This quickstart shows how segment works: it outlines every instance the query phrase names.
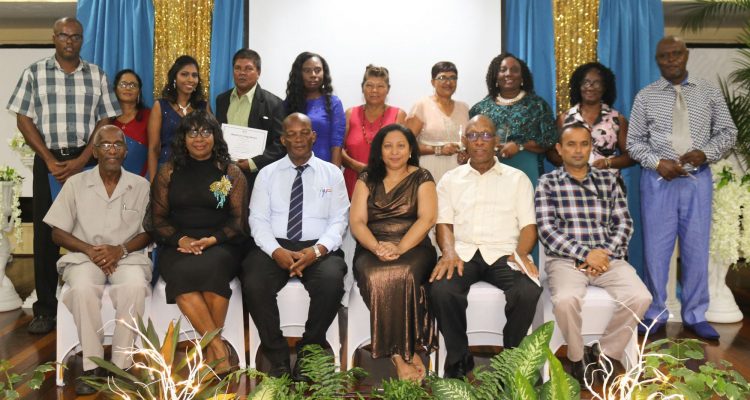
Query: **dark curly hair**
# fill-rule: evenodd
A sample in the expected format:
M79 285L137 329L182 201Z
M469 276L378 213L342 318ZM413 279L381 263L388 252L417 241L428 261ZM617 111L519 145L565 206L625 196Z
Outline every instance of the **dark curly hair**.
M367 173L367 184L376 184L383 181L386 175L386 169L385 164L382 158L382 148L384 140L387 134L393 131L399 131L405 136L409 144L411 152L410 158L408 159L407 164L419 167L419 147L415 136L410 129L403 125L395 123L384 126L379 130L373 139L371 145L368 162L366 169Z
M143 118L143 114L142 110L146 108L145 104L143 103L142 92L142 81L140 77L134 70L130 69L123 69L116 73L113 82L113 90L116 94L116 90L121 80L124 75L129 73L134 75L138 83L138 90L139 94L136 106L137 113L135 119L140 122ZM110 120L111 123L115 121L117 117L112 117Z
M175 83L177 74L187 65L194 65L196 68L199 74L198 84L191 95L189 101L195 108L195 105L204 100L202 81L200 77L200 68L198 62L192 57L188 55L182 55L177 58L168 72L167 80L161 94L162 98L166 99L173 104L177 102L177 92Z
M213 135L214 143L212 151L212 156L219 170L225 171L231 162L227 145L223 137L223 133L219 124L212 114L204 110L196 110L183 118L173 137L171 145L172 147L171 160L174 166L175 170L183 168L187 165L187 161L190 156L186 147L186 136L189 131L195 129L207 129L211 131Z
M575 69L571 76L569 84L570 92L570 105L573 106L581 102L581 86L587 73L592 70L598 71L603 80L604 88L602 95L602 102L610 106L615 102L617 94L615 76L611 70L599 62L591 62L579 66Z
M288 114L296 112L307 113L306 104L307 96L304 85L302 70L303 64L308 60L314 57L318 58L321 62L324 74L320 91L325 98L325 108L329 118L332 111L331 98L333 90L329 67L325 59L316 53L304 52L298 55L292 65L287 84L285 104Z
M534 86L532 73L525 62L511 53L504 52L493 58L489 66L486 77L486 83L489 97L494 99L499 95L500 89L497 85L497 78L502 61L507 58L514 58L519 63L521 67L522 81L521 88L528 93L534 93Z

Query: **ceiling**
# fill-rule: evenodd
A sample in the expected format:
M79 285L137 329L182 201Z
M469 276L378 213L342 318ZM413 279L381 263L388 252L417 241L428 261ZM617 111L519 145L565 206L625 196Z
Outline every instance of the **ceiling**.
M8 0L0 0L0 25L4 28L30 28L51 27L55 20L64 16L75 16L76 12L76 1L64 0L30 1Z

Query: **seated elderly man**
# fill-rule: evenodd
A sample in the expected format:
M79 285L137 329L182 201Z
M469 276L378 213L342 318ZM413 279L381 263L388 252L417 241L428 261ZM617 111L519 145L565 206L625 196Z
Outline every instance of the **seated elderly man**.
M150 184L143 178L126 171L121 167L127 153L124 133L113 125L104 125L94 135L94 156L98 161L98 166L68 178L43 221L52 227L53 242L70 251L57 262L58 271L70 288L61 299L74 316L83 353L83 377L102 373L90 357L104 357L102 341L101 299L105 283L110 282L110 294L116 313L116 319L128 321L143 313L145 300L150 290L151 262L143 250L151 239L141 226L148 202ZM112 341L112 362L123 369L130 363L124 350L133 346L134 332L117 322ZM76 385L76 395L94 394L94 388L79 380Z
M651 296L631 265L625 261L628 243L633 231L633 224L624 194L616 176L610 170L591 168L588 163L592 145L590 129L579 123L573 123L562 130L556 148L564 163L561 167L541 177L535 195L536 218L540 239L544 245L547 258L545 264L555 319L568 344L567 357L573 362L571 374L583 384L585 375L599 368L586 365L597 362L600 352L615 360L624 360L624 348L632 338L638 319L642 317L651 302ZM581 313L582 301L588 285L603 287L618 304L599 343L584 350ZM592 376L585 379L593 383Z
M467 123L464 141L469 157L468 163L447 172L438 183L437 190L438 197L437 240L442 256L430 277L430 293L439 328L444 337L447 350L444 374L450 378L462 378L474 368L474 362L468 347L466 310L468 306L467 296L471 285L481 280L489 283L504 291L507 303L505 309L507 321L503 331L503 348L513 348L518 346L530 327L541 290L536 279L538 275L537 269L529 255L537 240L533 203L533 188L530 180L522 171L499 162L494 155L498 140L493 122L485 115L477 115Z

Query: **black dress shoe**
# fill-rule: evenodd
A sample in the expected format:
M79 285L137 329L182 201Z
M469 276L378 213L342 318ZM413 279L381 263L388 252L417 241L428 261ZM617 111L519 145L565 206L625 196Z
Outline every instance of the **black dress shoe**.
M302 373L301 366L302 354L299 352L293 368L291 377L293 381L298 382L305 382L310 383L311 379L307 376Z
M36 315L29 324L27 330L29 333L36 334L46 334L50 332L55 329L56 323L56 319L54 316Z
M603 383L605 372L605 362L600 359L601 354L601 349L598 343L595 343L591 346L584 346L584 355L583 362L584 360L585 377L588 382L594 385Z
M455 363L444 367L444 378L463 379L467 374L473 370L474 366L474 360L472 355L467 354L459 361Z
M83 372L76 382L75 389L76 395L81 396L90 395L96 393L97 389L82 380L81 378L86 377L91 377L104 376L103 372L100 367L95 369L84 371Z
M279 378L284 375L291 376L291 370L289 366L289 360L287 359L277 363L272 366L267 375L274 378Z
M584 380L585 370L584 360L580 360L578 361L573 361L571 367L570 374L573 378L577 380L580 385L582 389L586 387L585 378Z

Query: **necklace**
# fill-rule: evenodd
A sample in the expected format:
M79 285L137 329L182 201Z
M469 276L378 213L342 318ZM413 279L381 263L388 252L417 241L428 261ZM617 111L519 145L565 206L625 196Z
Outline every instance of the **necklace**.
M515 97L511 99L507 99L503 97L499 93L498 95L495 100L495 101L498 105L502 105L506 106L515 104L516 103L522 99L526 94L525 90L521 90Z
M362 121L361 130L363 138L368 145L371 145L375 135L369 138L368 138L365 124L369 124L371 126L375 125L375 123L379 121L379 125L376 131L375 129L375 134L382 128L385 114L388 108L386 105L381 114L376 120L371 123L367 120L365 111L366 105L361 106L361 115Z
M184 107L178 103L176 103L178 107L182 113L183 117L187 115L187 110L191 107L190 102L187 102L185 106Z

